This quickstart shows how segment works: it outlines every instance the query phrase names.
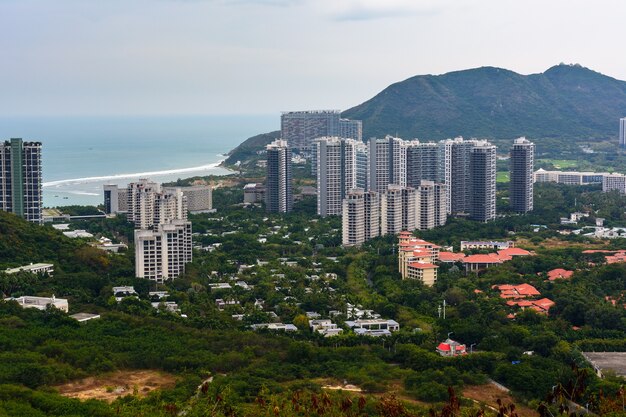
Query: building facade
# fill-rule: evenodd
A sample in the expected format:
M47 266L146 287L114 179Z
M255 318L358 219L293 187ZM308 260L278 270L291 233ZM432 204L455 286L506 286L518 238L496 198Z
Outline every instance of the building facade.
M514 143L510 153L510 174L509 193L511 210L521 213L525 213L533 210L533 192L534 184L533 180L534 166L534 144L524 138L514 139Z
M603 176L602 189L603 192L617 191L622 194L626 193L626 176L623 174L613 173L615 174L607 174Z
M326 137L314 140L314 146L317 157L315 158L317 166L316 172L317 186L317 214L323 217L330 215L341 215L343 200L347 193L357 186L357 172L356 149L358 141L334 137Z
M27 220L38 224L42 224L42 189L41 166L41 142L25 142L20 138L13 138L0 144L0 210L13 213Z
M180 190L168 191L163 190L160 184L151 181L147 179L141 179L137 182L128 184L127 193L127 220L135 225L135 229L148 229L160 224L165 224L172 220L187 220L187 205L186 198Z
M212 188L208 185L193 185L195 186L175 187L164 187L164 191L170 193L177 193L180 191L185 198L187 206L187 210L191 213L200 213L212 211Z
M126 213L128 210L128 188L120 188L114 184L103 184L104 204L104 213L109 214Z
M469 218L476 221L485 222L495 219L496 213L496 147L485 141L481 141L471 148L470 155L470 197Z
M626 118L621 118L620 120L619 135L619 144L622 148L626 147Z
M266 187L265 198L267 211L274 212L290 212L293 207L292 178L291 157L291 152L288 146L287 141L278 139L267 146L267 164Z
M149 279L160 283L177 277L185 271L185 265L192 260L192 223L185 220L173 220L165 224L158 224L152 230L138 229L134 232L136 252L135 267L137 277Z

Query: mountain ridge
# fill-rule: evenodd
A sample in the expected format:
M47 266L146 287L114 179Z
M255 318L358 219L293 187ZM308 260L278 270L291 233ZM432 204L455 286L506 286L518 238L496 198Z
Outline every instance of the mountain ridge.
M509 139L521 136L532 138L606 139L617 137L619 118L626 117L626 81L622 81L577 64L558 64L541 73L523 75L507 69L487 66L454 71L438 75L416 75L390 85L368 100L343 112L342 117L363 120L363 139L394 134L408 139L437 140L459 136L495 139ZM226 164L231 165L239 160L243 161L272 140L280 136L280 132L275 131L250 138L230 152Z
M421 137L429 139L441 139L457 135L496 138L510 138L523 135L534 137L553 137L564 136L587 137L604 137L615 134L619 117L626 115L626 82L602 74L579 65L558 64L541 73L522 75L510 70L488 66L450 72L439 75L417 75L392 84L367 101L343 112L342 117L364 120L364 137L380 136L394 131L405 137Z

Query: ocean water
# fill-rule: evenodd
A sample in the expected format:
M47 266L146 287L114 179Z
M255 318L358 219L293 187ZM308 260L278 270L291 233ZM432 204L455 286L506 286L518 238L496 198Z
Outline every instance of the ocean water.
M139 178L149 178L156 181L163 182L200 175L223 175L230 172L218 166L225 154L250 136L279 129L280 120L278 115L234 115L228 116L112 117L22 117L0 118L0 140L18 137L28 140L42 142L43 203L45 207L69 205L97 205L103 202L102 185L107 184L124 185Z

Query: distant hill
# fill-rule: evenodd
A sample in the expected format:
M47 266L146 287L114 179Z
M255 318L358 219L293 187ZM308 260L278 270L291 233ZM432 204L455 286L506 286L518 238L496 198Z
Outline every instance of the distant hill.
M344 112L341 117L363 120L364 138L396 133L403 138L439 139L461 135L468 137L509 138L525 135L533 138L542 137L577 137L581 138L617 136L619 118L626 116L626 82L609 77L578 65L567 65L562 64L553 67L541 74L521 75L505 69L486 67L452 72L441 75L419 75L391 85L371 99Z
M244 163L251 158L255 156L257 151L263 149L268 144L280 137L281 131L274 131L267 133L261 134L248 138L234 149L230 151L227 158L224 162L225 165L233 165L240 161Z
M342 117L363 120L364 139L392 134L408 139L415 138L435 140L458 136L508 139L523 136L534 138L605 138L617 136L619 118L626 116L626 82L609 77L579 65L560 64L540 74L522 75L502 68L486 67L452 72L441 75L419 75L391 85L371 99L342 113ZM249 138L230 153L225 163L230 166L239 160L243 162L280 135L279 130Z

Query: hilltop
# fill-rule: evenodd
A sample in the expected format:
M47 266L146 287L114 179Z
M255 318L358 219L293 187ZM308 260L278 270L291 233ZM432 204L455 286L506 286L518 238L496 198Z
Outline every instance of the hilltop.
M493 138L511 138L523 135L535 138L555 137L600 138L616 135L619 118L626 116L626 82L609 77L579 65L568 65L560 64L540 74L522 75L502 68L484 67L447 73L442 75L419 75L391 85L369 100L344 112L343 117L363 120L364 137L383 136L391 132L409 138L441 139L460 135Z
M391 85L369 100L343 112L341 117L363 120L364 138L397 134L402 137L435 140L458 136L503 139L525 136L533 138L602 139L613 137L617 134L618 118L626 116L626 82L602 74L581 66L560 64L538 74L524 75L502 68L486 67L451 72L441 75L418 75ZM230 166L239 160L245 161L281 133L276 131L249 138L230 153L225 163Z

